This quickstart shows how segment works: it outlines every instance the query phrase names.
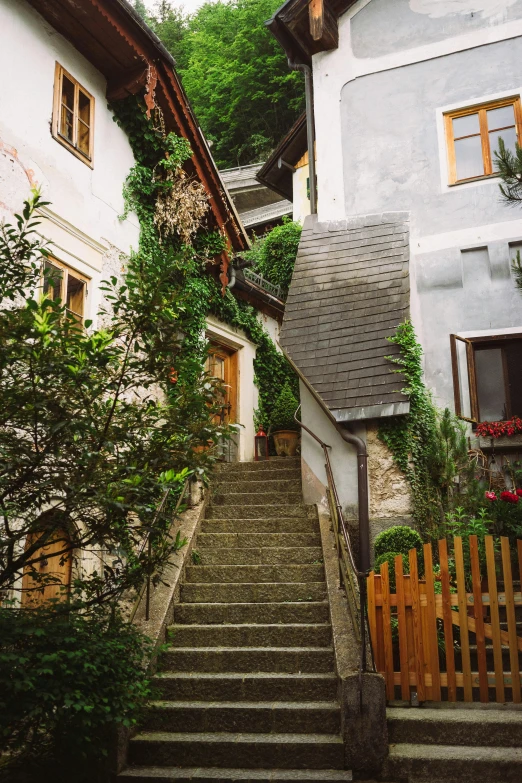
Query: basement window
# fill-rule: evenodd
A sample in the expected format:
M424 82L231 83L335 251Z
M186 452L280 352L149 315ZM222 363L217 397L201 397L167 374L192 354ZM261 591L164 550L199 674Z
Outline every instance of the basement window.
M464 338L454 334L450 335L455 405L455 412L462 419L476 423L482 421L506 421L515 416L522 416L522 334L474 338Z
M75 155L92 168L93 162L93 133L94 111L94 99L63 67L56 63L54 91L54 99L52 129L52 136Z
M68 314L75 320L79 327L83 329L88 279L76 271L53 258L45 260L43 271L43 293L48 299L61 301L66 307Z
M516 145L522 142L522 114L520 96L506 99L448 113L444 115L445 122L449 170L449 184L456 184L496 175L494 154L498 149L499 138L502 138L507 149L515 153Z

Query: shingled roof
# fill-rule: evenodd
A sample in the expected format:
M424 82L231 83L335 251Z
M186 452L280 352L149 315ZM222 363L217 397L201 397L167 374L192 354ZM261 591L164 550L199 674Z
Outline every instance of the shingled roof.
M393 366L385 357L398 354L398 348L387 340L409 314L409 233L407 213L386 213L361 217L333 223L319 223L316 216L306 217L286 307L281 336L281 345L307 381L330 409L338 421L363 420L403 414L409 411L409 401L400 391L404 384L403 376L392 372Z

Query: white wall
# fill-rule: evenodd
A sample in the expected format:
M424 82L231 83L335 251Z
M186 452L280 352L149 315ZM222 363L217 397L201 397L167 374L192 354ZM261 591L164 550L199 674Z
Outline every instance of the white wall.
M298 167L293 175L293 220L303 223L306 216L310 214L310 200L308 196L307 180L309 176L309 167L307 163L306 165Z
M118 263L116 248L126 253L138 243L139 229L135 215L121 223L117 218L123 209L122 186L134 160L126 135L115 123L107 107L105 78L24 0L2 0L0 7L0 70L2 77L0 84L0 216L9 219L29 194L32 185L41 185L45 199L51 202L48 213L51 218L42 225L42 233L56 243L53 254L92 279L87 304L87 318L95 316L98 300L97 285L101 276L105 278ZM51 137L55 64L57 60L95 99L94 145L93 170ZM104 265L110 268L102 274Z

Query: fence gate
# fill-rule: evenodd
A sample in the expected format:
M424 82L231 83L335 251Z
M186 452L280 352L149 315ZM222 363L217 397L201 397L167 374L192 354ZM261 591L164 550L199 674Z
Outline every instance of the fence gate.
M425 543L420 559L415 548L409 551L409 574L404 574L402 556L395 557L395 593L390 590L393 578L387 563L382 564L380 576L371 571L368 580L368 618L376 669L385 676L387 700L399 698L410 701L413 691L420 701L442 701L521 702L521 676L518 653L522 650L522 637L517 635L517 614L522 621L522 597L520 582L514 583L512 561L517 561L518 576L522 573L522 540L517 540L517 553L510 551L509 540L503 537L496 541L490 535L479 541L475 535L468 538L454 537L452 554L445 539L438 542L440 572L434 573L432 546ZM419 577L419 560L425 578Z

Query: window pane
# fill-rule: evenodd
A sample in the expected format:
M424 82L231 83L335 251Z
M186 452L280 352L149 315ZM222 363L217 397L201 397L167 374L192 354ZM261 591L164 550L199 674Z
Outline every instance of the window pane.
M62 103L70 109L74 111L74 84L63 74L62 87Z
M479 417L481 421L495 421L507 419L507 409L503 367L502 354L502 348L491 348L475 351L475 359L478 401L479 407Z
M453 119L453 134L454 138L458 138L480 133L479 120L478 112Z
M456 339L455 343L457 355L459 390L461 410L461 415L466 418L472 418L471 413L471 404L469 386L469 380L467 354L467 344L461 340Z
M517 137L516 130L515 127L489 133L489 137L491 154L493 169L497 171L496 159L494 153L499 151L499 145L498 141L501 136L507 149L515 153L516 149Z
M509 344L505 347L505 351L508 371L510 406L511 410L509 411L510 415L522 416L522 340L517 341Z
M63 271L49 262L45 262L44 271L44 278L43 291L47 298L53 300L62 298Z
M81 152L87 156L89 155L89 151L90 131L89 127L85 125L82 121L78 121L78 148Z
M90 125L90 101L89 97L80 90L79 93L79 106L78 104L79 117L86 125Z
M480 136L474 136L472 137L455 141L455 148L457 175L457 180L467 179L467 178L484 175L484 167L481 140Z
M515 125L514 110L513 104L512 105L490 110L487 111L487 118L488 130L491 131Z
M73 141L73 113L66 107L62 105L61 111L60 134L71 142Z

